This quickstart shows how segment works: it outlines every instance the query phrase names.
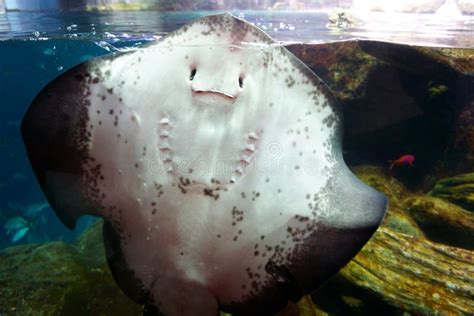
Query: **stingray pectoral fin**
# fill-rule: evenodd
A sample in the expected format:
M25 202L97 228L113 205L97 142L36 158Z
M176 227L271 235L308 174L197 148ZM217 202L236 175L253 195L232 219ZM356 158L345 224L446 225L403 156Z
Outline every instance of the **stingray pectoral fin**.
M127 295L136 302L142 304L146 303L150 295L148 290L144 286L142 282L135 275L134 271L129 266L123 252L120 236L110 222L104 220L103 229L103 236L107 258L109 267L116 282Z
M83 184L84 180L83 166L87 161L87 136L85 132L85 125L87 121L87 108L84 102L82 93L80 75L84 70L83 66L79 66L67 72L50 83L43 90L35 99L25 115L21 125L21 132L28 156L39 183L56 214L67 227L73 228L78 217L86 213L94 213L86 198L87 193Z

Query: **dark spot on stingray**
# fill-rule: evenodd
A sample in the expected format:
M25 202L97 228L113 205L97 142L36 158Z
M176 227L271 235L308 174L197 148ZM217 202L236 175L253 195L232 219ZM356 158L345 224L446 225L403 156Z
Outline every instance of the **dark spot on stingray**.
M260 238L262 241L265 237L265 235L261 235Z
M109 112L110 115L113 115L114 111L113 109L110 109Z
M219 234L217 234L217 238L221 238L221 235Z
M325 123L327 127L330 128L332 127L336 120L336 117L334 115L330 115L326 117L323 121L324 125Z
M102 121L98 121L98 124L101 125L102 125Z
M111 94L113 93L113 88L109 88L108 90L107 88L107 92Z
M121 96L119 99L119 102L122 102L123 100Z
M105 94L104 96L103 94L101 97L102 100L105 100L106 98Z
M239 86L241 88L243 88L243 78L241 75L238 80Z
M95 77L92 81L93 84L97 84L99 82L99 78L97 77Z
M197 72L197 69L196 68L192 68L190 74L189 80L191 80L191 82L194 78Z

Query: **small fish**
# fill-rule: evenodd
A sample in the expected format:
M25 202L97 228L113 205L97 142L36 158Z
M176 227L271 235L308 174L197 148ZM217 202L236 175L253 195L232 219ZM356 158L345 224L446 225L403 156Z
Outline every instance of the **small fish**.
M12 243L16 242L23 238L26 235L30 228L28 227L26 227L19 230L19 231L14 234L11 240Z
M392 171L393 167L397 166L401 166L408 165L413 166L413 162L415 161L415 156L413 155L402 155L402 156L395 160L389 160L390 165L389 170Z
M23 238L30 229L31 227L30 223L27 220L20 216L15 217L11 218L5 223L4 228L5 230L7 235L11 236L11 242L16 242Z

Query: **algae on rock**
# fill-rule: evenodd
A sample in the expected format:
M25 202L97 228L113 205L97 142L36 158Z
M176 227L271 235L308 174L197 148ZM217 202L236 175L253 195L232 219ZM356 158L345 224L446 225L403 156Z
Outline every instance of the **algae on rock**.
M42 244L23 245L9 248L0 251L0 315L5 316L13 315L36 316L62 315L66 316L83 315L142 315L141 307L129 300L116 285L105 261L101 231L101 220L83 236L79 244L83 243L88 245L83 248L61 242L53 242Z
M370 241L348 265L341 270L335 279L330 281L320 290L324 291L333 282L339 282L337 296L351 295L363 302L375 302L375 304L361 305L358 309L350 309L346 306L330 306L337 309L334 314L339 314L343 312L364 315L372 312L398 314L405 312L421 315L448 314L459 314L470 315L474 310L474 279L473 252L467 250L439 244L420 238L408 236L394 231L385 227L380 227ZM321 306L316 292L314 299L316 305Z
M465 209L469 211L474 212L474 173L470 173L466 174L462 174L451 178L448 178L438 181L432 191L430 191L430 195L446 199L465 208Z
M474 213L469 212L456 205L435 197L425 196L417 196L406 200L404 204L404 209L417 223L425 233L429 239L436 242L464 248L474 251Z

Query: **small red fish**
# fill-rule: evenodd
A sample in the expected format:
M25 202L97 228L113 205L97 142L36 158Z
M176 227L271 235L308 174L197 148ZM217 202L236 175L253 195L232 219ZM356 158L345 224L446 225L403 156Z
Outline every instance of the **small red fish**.
M413 166L413 162L415 161L415 156L413 155L404 155L395 160L389 160L390 165L389 169L390 171L392 170L394 166L401 166L408 165Z

